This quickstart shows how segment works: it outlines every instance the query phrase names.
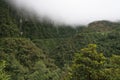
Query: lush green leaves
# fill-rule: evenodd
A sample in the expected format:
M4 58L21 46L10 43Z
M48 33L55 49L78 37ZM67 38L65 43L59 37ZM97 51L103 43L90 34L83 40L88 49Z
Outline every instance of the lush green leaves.
M70 75L69 76L71 80L119 80L120 73L119 72L120 68L119 70L120 65L119 67L120 56L115 56L115 55L109 59L108 60L110 60L109 64L108 62L107 64L107 58L101 53L97 53L96 49L96 45L94 44L89 44L87 48L85 48L81 49L80 53L76 53L72 66L72 74ZM114 66L109 66L109 65L113 65ZM118 63L115 62L118 61Z
M10 75L7 74L4 69L5 69L6 65L6 62L4 61L0 61L0 80L10 80Z

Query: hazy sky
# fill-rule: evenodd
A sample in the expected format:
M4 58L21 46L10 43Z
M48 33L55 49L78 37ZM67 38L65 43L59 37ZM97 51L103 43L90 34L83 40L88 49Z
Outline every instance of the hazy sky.
M10 1L17 7L24 9L28 11L31 11L32 14L32 12L36 15L41 16L48 17L54 21L60 22L64 22L68 24L88 24L90 22L97 20L109 20L113 21L120 20L120 0L8 0Z

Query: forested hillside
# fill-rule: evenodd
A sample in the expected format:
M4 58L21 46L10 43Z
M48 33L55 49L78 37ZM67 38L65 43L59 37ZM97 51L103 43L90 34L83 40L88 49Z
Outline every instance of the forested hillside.
M55 23L51 21L46 19L42 21L38 21L35 17L30 17L29 15L25 16L24 12L17 10L10 5L6 0L0 0L0 80L120 80L120 26L120 22L102 21L96 21L91 23L86 26L81 26L83 25L78 26L60 25L53 24Z

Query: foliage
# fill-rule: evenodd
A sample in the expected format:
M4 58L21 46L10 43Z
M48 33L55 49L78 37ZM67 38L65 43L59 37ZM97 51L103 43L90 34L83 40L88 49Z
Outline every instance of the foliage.
M18 37L20 35L19 31L15 25L13 24L8 25L6 24L1 24L0 27L0 37Z
M49 62L46 60L51 60L49 58L47 59L44 58L48 58L43 54L41 49L37 48L34 43L33 44L30 40L23 38L4 38L0 39L0 53L1 51L0 59L6 60L8 64L6 68L6 69L11 75L11 79L14 80L20 80L18 79L24 80L30 78L28 77L34 74L38 71L41 73L38 74L37 72L37 75L41 75L42 74L46 76L44 78L46 79L48 74L45 75L45 72L48 71L50 76L50 73L52 73L53 75L52 71L56 71L58 68L54 66L54 64L49 61ZM57 75L58 73L54 73L54 75L56 74L56 76L53 77L59 76ZM56 68L55 69L51 71L52 68ZM32 77L33 79L33 80L37 77ZM40 67L38 69L38 66L42 66ZM43 72L41 71L42 69L43 71Z
M120 60L120 27L119 29L120 24L119 22L101 21L96 21L91 23L86 26L81 25L79 26L59 25L53 24L55 23L50 20L46 19L42 21L38 21L37 17L35 16L31 17L28 15L25 16L25 11L20 11L15 9L9 5L6 1L8 0L0 0L0 60L5 60L7 64L5 66L4 62L0 62L0 65L3 65L1 73L2 74L7 77L8 80L10 74L10 80L65 80L63 79L68 80L70 79L75 80L119 80L120 78L120 64L119 66ZM98 45L97 49L94 44ZM87 44L88 48L84 48ZM104 54L100 53L103 52ZM65 76L70 75L67 77ZM78 50L81 49L81 51Z
M0 61L0 80L10 80L10 75L7 74L4 69L5 69L6 65L6 62L4 61Z
M11 15L10 17L10 9L8 5L6 5L8 4L4 2L7 0L1 0L0 3L0 38L3 37L16 37L20 36L20 32L12 17Z
M96 49L96 45L94 44L89 44L87 48L85 48L81 49L81 51L75 55L71 69L72 69L70 76L69 74L69 79L72 80L118 80L120 75L119 70L120 70L119 67L119 62L117 63L115 63L118 59L118 61L120 60L120 56L114 56L110 58L110 63L107 63L107 58L101 53L97 53ZM113 65L114 66L109 66L109 65ZM114 67L117 66L116 68ZM115 62L113 62L114 60ZM113 73L114 72L116 73Z

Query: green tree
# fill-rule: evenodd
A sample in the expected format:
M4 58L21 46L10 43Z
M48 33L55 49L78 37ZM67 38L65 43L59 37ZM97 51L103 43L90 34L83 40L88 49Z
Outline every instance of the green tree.
M102 53L98 53L96 50L96 47L98 47L94 44L89 44L87 48L80 49L82 50L78 53L76 53L74 58L73 63L70 69L69 68L69 73L68 73L69 75L67 79L65 80L120 80L120 56L118 55L112 55L112 57L105 57Z
M107 66L109 69L110 70L106 69L105 72L110 75L107 77L111 77L110 78L109 80L120 80L120 56L118 55L112 55L112 56L109 60L109 64Z
M0 38L3 37L17 37L21 34L20 33L18 29L15 24L11 23L9 25L7 24L1 24L0 27Z
M60 80L60 76L59 76L61 72L60 69L57 69L50 71L50 69L46 67L46 66L42 61L38 61L33 69L35 70L35 72L31 74L30 73L29 79L34 80Z
M10 80L10 76L7 74L6 73L4 70L4 69L6 66L6 62L4 61L0 61L0 80Z
M94 44L89 44L87 48L85 48L81 49L81 51L75 55L74 60L72 66L71 70L72 69L71 73L69 77L70 77L70 80L110 80L110 76L108 76L109 74L108 75L106 70L110 71L109 68L105 67L106 61L107 63L107 57L106 59L102 53L98 53L96 50L96 47L98 47Z

